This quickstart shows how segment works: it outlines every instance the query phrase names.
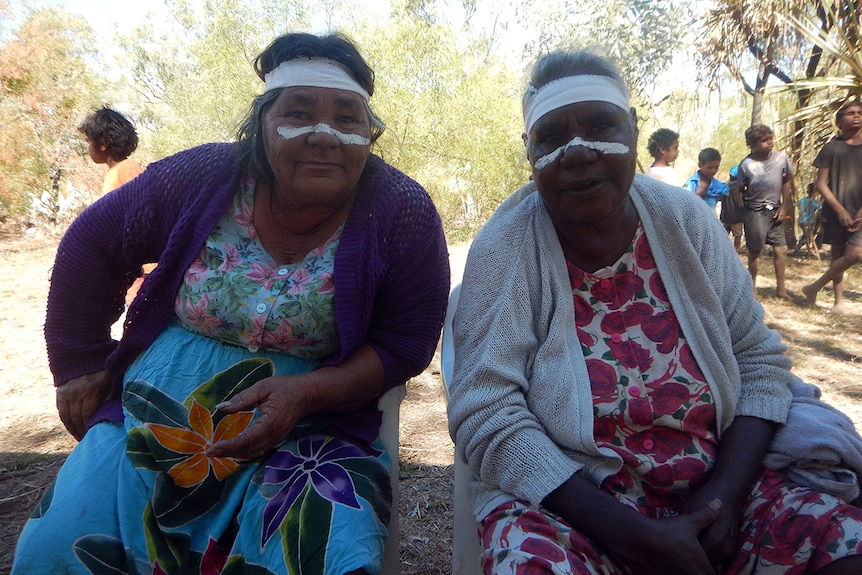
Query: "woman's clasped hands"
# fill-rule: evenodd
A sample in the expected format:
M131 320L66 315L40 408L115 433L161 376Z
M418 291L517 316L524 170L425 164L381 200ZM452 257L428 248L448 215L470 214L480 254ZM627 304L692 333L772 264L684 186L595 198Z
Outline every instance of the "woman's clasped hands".
M609 548L619 564L626 565L634 575L715 575L716 571L709 556L709 551L701 540L701 536L722 517L722 504L720 500L715 499L686 513L671 517L658 519L644 518L631 530L623 529L619 530L620 540Z

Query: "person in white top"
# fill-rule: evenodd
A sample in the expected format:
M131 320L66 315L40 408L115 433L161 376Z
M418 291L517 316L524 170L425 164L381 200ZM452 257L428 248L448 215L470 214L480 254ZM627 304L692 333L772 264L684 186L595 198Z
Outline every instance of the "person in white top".
M678 157L679 149L679 136L677 132L666 128L660 128L651 134L648 141L648 150L654 160L646 174L651 177L671 185L682 186L681 180L672 165Z

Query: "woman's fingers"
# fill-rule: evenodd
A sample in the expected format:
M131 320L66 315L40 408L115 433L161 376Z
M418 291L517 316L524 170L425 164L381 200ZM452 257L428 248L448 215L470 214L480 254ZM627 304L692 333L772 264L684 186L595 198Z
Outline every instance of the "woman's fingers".
M59 416L64 426L67 430L76 440L80 441L84 435L86 423L81 424L80 408L80 404L72 400L67 392L66 394L61 386L56 393L56 402Z
M87 424L98 409L111 395L111 382L107 372L104 370L72 379L57 388L56 393L56 400L59 416L67 430L80 442L87 430Z

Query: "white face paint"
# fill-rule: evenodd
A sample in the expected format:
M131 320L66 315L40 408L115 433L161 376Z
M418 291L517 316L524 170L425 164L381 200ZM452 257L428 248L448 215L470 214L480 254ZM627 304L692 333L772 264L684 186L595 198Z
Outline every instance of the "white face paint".
M341 143L351 145L369 145L371 140L363 136L355 134L346 134L339 131L324 123L319 123L313 126L308 126L297 128L281 127L277 128L277 133L287 140L292 139L310 133L324 133L335 136Z
M565 152L568 148L579 145L606 154L626 154L630 151L629 147L623 144L615 142L603 142L585 141L579 137L575 137L570 141L552 152L537 159L534 165L534 170L541 170L551 164Z

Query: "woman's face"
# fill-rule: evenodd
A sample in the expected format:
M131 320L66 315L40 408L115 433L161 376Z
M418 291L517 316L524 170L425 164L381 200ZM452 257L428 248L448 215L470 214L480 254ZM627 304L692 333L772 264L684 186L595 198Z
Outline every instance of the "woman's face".
M366 106L360 95L349 91L330 88L306 87L290 87L283 90L263 114L265 152L275 176L276 192L283 203L293 205L338 206L354 193L370 152L371 128Z
M527 155L533 169L533 177L539 192L555 222L567 221L577 225L597 224L615 213L627 200L635 169L637 132L630 112L605 102L592 101L572 104L555 110L540 118L528 136Z

